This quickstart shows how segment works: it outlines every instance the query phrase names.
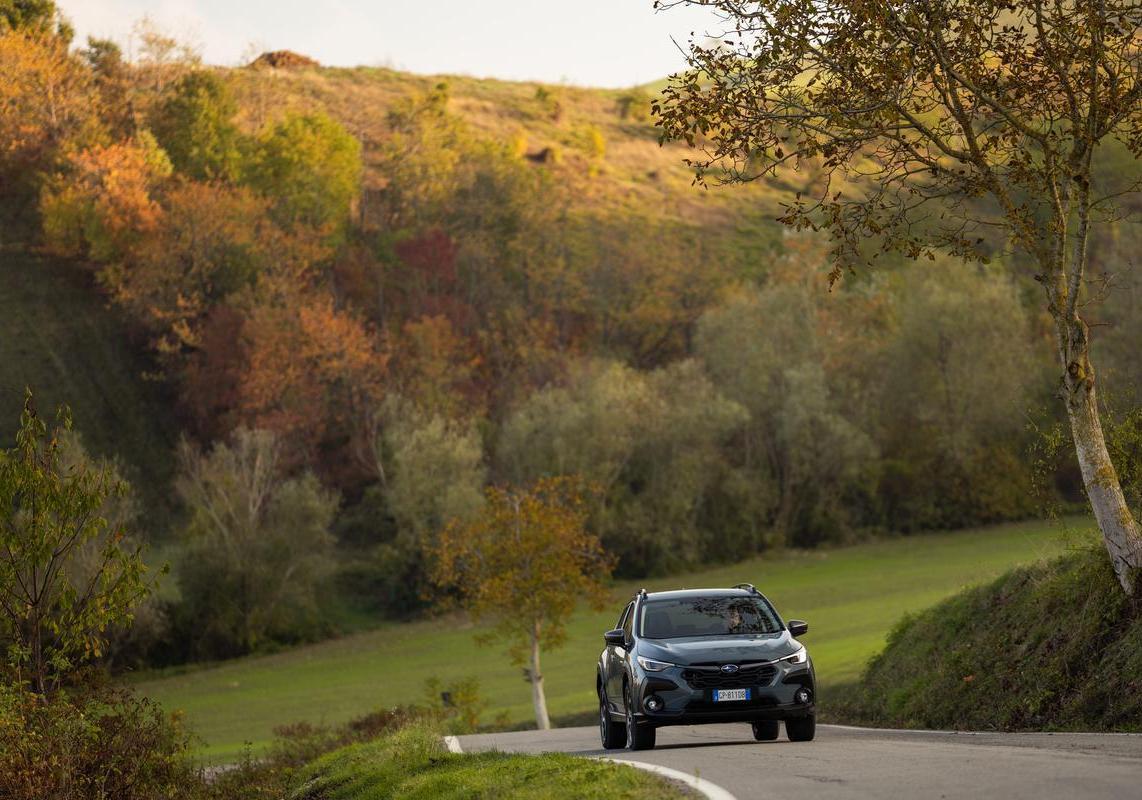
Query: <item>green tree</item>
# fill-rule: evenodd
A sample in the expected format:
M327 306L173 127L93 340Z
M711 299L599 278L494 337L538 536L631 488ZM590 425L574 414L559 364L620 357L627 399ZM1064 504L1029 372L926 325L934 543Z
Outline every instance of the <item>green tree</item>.
M131 618L132 608L149 592L139 548L127 546L125 526L109 524L105 510L127 491L108 466L96 467L81 459L67 465L64 451L71 427L70 411L65 407L58 409L55 427L51 429L35 412L30 391L26 398L15 446L0 454L0 598L0 640L7 644L7 662L17 678L29 681L34 691L42 695L55 690L64 676L84 662L103 656L108 629Z
M386 399L378 449L380 460L378 470L382 476L386 503L401 529L412 533L418 541L439 531L453 518L468 518L482 506L485 477L482 443L475 423L454 421L435 413L421 411L412 404L394 395Z
M695 339L696 351L717 389L749 411L749 421L740 434L737 466L755 488L754 502L769 501L754 507L752 526L769 527L787 544L810 545L842 533L851 525L841 501L851 484L865 476L876 452L870 437L841 414L823 366L822 351L814 326L815 311L806 292L801 287L780 285L763 290L743 290L701 317Z
M175 485L191 516L182 536L186 550L177 568L184 606L182 610L197 637L197 650L208 655L230 655L251 651L271 640L297 640L313 629L318 620L317 588L330 569L333 539L329 532L340 498L322 488L312 473L293 478L282 477L279 466L280 444L271 432L239 429L228 444L220 443L205 455L185 443L180 452L182 471Z
M524 489L488 488L484 511L470 523L450 523L431 550L434 583L456 593L464 607L476 617L494 620L495 628L488 638L503 638L509 643L509 654L516 663L526 662L538 729L550 729L540 662L541 651L558 647L566 639L566 623L576 606L585 598L591 607L601 609L607 601L606 582L612 566L598 539L585 529L588 512L582 488L576 481L560 478L542 480Z
M1091 332L1082 312L1091 233L1117 198L1138 191L1136 170L1100 176L1093 167L1105 144L1118 140L1134 155L1142 151L1142 78L1136 43L1142 12L1135 0L1042 3L1037 0L964 0L869 3L859 0L752 0L692 0L724 14L729 34L715 45L691 44L690 71L674 79L658 106L665 136L703 147L704 154L693 162L700 176L714 174L736 182L813 163L822 177L791 202L782 220L797 227L826 227L838 241L836 277L849 265L871 262L870 249L893 250L915 258L941 251L970 258L987 258L995 244L993 231L1013 245L1043 290L1054 328L1053 349L1061 366L1062 395L1087 494L1122 589L1132 595L1142 563L1142 530L1127 505L1102 432L1091 353Z
M440 531L453 520L470 521L483 507L486 475L481 438L474 421L455 420L419 406L395 394L388 395L377 415L373 452L383 510L395 524L395 532L377 546L372 555L387 607L403 613L421 607L428 584L424 554ZM374 536L382 524L379 508L372 515Z
M0 35L9 31L51 32L58 19L58 10L54 0L0 0ZM71 28L64 28L65 32Z
M328 230L334 236L341 233L348 222L351 205L359 193L362 170L360 142L340 124L324 113L289 116L263 133L256 143L248 180L252 186L274 201L279 219L285 224L300 224Z
M578 474L600 488L603 507L597 510L596 522L609 551L621 556L620 569L639 572L662 571L694 562L701 557L702 539L698 527L704 500L721 473L724 461L720 448L746 417L743 408L719 394L695 362L682 362L648 374L615 362L595 361L574 365L564 386L551 386L532 395L509 416L502 427L496 455L501 472L517 485L562 474Z
M1034 380L1048 378L1027 368L1035 362L1031 348L1032 325L1009 276L940 262L927 270L906 272L893 291L896 323L882 357L884 366L868 421L879 420L879 439L891 474L881 486L893 528L953 528L1031 514L1030 471L1019 464L1030 397L1027 386Z
M239 175L241 163L241 141L238 129L233 120L238 108L225 82L213 72L197 70L182 77L171 86L165 98L152 113L152 131L172 162L177 171L196 180L235 180Z

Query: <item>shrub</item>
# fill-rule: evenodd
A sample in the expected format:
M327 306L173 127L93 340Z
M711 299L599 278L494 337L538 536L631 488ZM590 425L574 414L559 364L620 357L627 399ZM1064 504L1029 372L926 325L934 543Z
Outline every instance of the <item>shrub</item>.
M46 700L19 687L0 685L0 798L50 798L54 800L173 800L193 797L202 787L202 779L189 758L190 737L177 718L167 715L151 700L139 699L122 690L106 690L87 698L73 698L63 693Z

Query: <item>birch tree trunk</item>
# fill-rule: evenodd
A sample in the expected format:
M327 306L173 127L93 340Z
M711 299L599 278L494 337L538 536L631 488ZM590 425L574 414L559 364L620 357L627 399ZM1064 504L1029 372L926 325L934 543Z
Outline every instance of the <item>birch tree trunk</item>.
M1089 340L1087 325L1075 315L1069 321L1059 320L1060 354L1064 363L1063 393L1077 458L1090 504L1101 532L1117 579L1128 595L1134 596L1142 566L1142 531L1127 504L1116 472L1108 453L1097 405L1094 372L1089 360Z
M529 677L532 688L533 703L538 730L549 730L551 726L546 703L542 673L540 669L540 625L537 621L533 627L531 638L531 648L529 672Z

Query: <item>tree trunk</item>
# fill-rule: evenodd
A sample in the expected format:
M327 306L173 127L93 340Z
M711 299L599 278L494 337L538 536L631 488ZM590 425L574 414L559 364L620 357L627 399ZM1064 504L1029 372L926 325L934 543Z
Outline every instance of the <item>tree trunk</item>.
M549 730L551 726L546 704L542 674L540 670L540 655L539 638L540 626L538 622L533 627L531 638L531 649L529 675L532 688L533 703L537 725L538 730Z
M1135 596L1139 572L1142 568L1142 531L1127 504L1117 475L1108 453L1097 405L1094 373L1090 364L1087 325L1076 317L1061 333L1061 348L1066 371L1064 375L1064 397L1076 452L1088 498L1109 554L1116 577L1128 595Z

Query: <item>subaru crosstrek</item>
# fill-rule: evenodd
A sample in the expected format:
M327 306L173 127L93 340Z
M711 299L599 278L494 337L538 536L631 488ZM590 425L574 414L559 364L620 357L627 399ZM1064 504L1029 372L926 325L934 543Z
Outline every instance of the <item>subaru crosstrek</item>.
M815 675L811 658L796 638L807 632L808 624L794 619L784 623L769 600L750 584L741 584L730 589L686 590L650 593L642 589L625 607L614 630L604 633L605 647L599 659L597 681L600 732L603 748L653 749L657 727L726 722L751 722L755 740L777 740L783 721L789 741L811 741L815 734Z

